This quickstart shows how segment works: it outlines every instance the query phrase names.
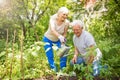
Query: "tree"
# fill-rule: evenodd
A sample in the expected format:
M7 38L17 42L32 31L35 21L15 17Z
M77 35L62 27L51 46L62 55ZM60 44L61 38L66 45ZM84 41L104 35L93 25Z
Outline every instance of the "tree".
M53 9L54 11L53 6L57 4L53 2L55 1L53 0L23 0L19 1L21 0L16 0L16 1L20 6L21 7L16 7L18 6L14 5L15 6L15 10L17 11L18 18L20 22L21 27L22 26L24 33L25 38L27 35L26 33L28 33L29 37L31 34L33 35L32 36L36 35L35 36L36 39L34 40L38 41L39 39L38 32L36 28L37 25L38 27L37 22L38 24L40 20L47 15L48 15L48 16L52 14L48 12L50 11L51 13ZM21 14L18 10L21 10L21 8L24 13ZM30 29L33 31L31 33ZM61 2L60 0L59 4ZM32 33L33 32L35 33L32 34ZM63 3L66 1L62 2Z

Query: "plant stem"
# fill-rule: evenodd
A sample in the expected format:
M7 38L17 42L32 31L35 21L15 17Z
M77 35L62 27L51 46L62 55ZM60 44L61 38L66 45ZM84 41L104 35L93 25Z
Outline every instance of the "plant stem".
M16 33L16 30L14 30L13 40L12 47L12 58L10 68L10 80L12 80L12 66L14 59L14 46Z
M24 80L24 72L23 59L23 36L24 38L23 33L23 28L21 33L20 40L20 47L21 59L20 57L21 63L21 68L22 80Z
M6 29L6 34L7 32L6 39L6 54L5 65L6 69L5 70L5 74L3 75L3 79L5 75L6 76L8 72L7 65L8 53L8 29Z

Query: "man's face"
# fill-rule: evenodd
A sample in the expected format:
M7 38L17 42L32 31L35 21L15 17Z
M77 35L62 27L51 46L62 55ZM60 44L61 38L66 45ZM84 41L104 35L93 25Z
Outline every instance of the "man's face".
M74 27L73 25L73 30L74 34L78 37L81 35L82 31L83 27L82 29L79 25L75 25Z

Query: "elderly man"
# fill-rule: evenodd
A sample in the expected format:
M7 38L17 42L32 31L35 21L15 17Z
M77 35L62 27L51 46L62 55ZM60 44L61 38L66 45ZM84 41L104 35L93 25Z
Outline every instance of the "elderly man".
M99 48L96 48L96 44L94 39L92 35L88 32L84 30L83 31L83 26L84 26L83 22L79 20L76 20L71 23L74 34L73 39L74 47L75 49L73 58L70 63L71 63L71 65L77 64L81 64L84 63L88 65L89 64L93 64L94 71L93 74L95 76L99 74L98 68L96 67L98 67L98 63L101 57L102 57L102 53L100 52ZM96 52L97 54L95 55L94 53ZM80 55L81 55L81 57L77 56Z

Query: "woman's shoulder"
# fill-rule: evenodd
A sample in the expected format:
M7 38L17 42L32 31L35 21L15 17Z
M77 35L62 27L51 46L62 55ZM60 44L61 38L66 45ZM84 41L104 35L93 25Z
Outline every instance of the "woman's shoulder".
M70 25L70 22L67 18L65 21L65 25L68 26Z
M65 19L65 23L69 23L71 22L67 19Z
M55 14L49 17L51 18L49 19L53 20L57 19L57 14Z

